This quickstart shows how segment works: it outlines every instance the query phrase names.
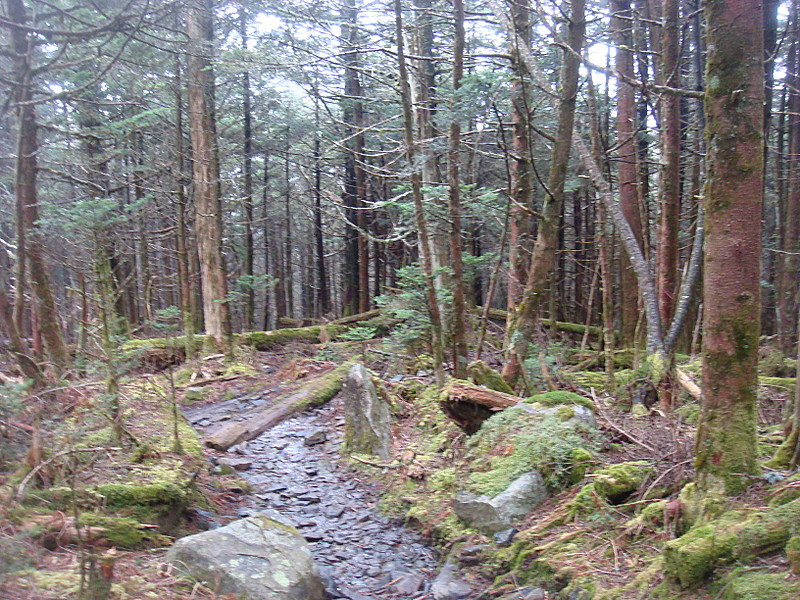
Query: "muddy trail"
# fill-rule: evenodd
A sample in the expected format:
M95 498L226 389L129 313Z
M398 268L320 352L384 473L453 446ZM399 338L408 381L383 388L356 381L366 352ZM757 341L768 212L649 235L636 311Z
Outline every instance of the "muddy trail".
M374 485L361 480L356 473L340 464L344 421L342 399L338 396L322 407L308 410L282 422L253 440L238 445L214 457L215 462L236 468L253 487L247 507L240 509L239 516L244 517L259 510L274 511L294 524L310 545L313 557L319 566L330 597L369 600L417 599L439 597L463 598L475 595L449 567L439 572L439 558L436 551L425 543L421 534L404 527L402 521L389 518L377 511L378 496ZM223 423L239 419L238 414L267 402L256 393L200 409L185 411L187 418L201 434L209 433ZM443 595L444 587L452 591Z

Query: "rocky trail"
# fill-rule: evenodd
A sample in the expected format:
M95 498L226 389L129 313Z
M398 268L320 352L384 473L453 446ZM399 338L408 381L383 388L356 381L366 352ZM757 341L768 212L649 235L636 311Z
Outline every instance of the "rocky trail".
M273 427L255 439L238 445L213 458L218 464L236 468L253 486L248 507L241 508L238 516L245 517L256 511L275 511L295 526L310 545L314 560L318 564L330 597L354 600L422 599L451 600L475 595L449 564L439 572L439 558L435 550L425 544L421 535L404 527L402 522L382 515L377 509L378 498L374 485L360 480L356 474L339 464L344 421L342 400L338 397L321 407L305 411ZM188 419L201 433L207 434L222 423L237 420L241 412L258 406L267 400L257 394L198 409L185 411Z

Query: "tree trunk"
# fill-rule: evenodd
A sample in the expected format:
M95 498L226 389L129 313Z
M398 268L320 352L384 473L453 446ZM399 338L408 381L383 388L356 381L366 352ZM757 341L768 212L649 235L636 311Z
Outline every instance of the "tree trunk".
M658 236L657 269L657 284L659 296L659 307L662 323L669 323L673 315L676 303L678 282L678 238L681 191L681 123L680 96L673 94L664 94L660 101L663 164L660 181L660 219ZM680 84L680 55L679 0L663 0L664 23L661 49L662 55L660 83L677 89Z
M520 300L527 278L532 242L531 238L533 178L531 158L530 114L528 86L530 75L521 57L516 43L512 43L510 49L511 65L513 77L511 96L511 105L513 128L511 167L511 209L509 225L509 274L507 286L507 308L509 313L514 313ZM530 44L530 0L511 0L511 17L515 31L520 38Z
M777 298L778 332L782 350L790 357L797 337L794 332L797 310L797 286L800 246L800 87L800 23L798 19L798 8L796 4L792 7L789 58L787 62L787 133L788 155L785 168L787 180L782 239L779 247L782 251L779 260L777 288Z
M611 5L613 13L611 23L616 52L616 71L622 76L617 81L617 109L616 132L618 187L621 210L632 229L638 244L642 247L642 227L638 189L637 144L637 119L635 91L633 86L624 82L622 78L634 79L635 74L634 67L633 42L631 29L633 17L630 0L612 0ZM633 341L635 328L640 315L638 298L639 294L636 277L627 258L623 256L622 265L622 323L621 334L624 342L629 343Z
M706 106L708 153L708 169L705 190L706 234L704 271L703 404L697 436L696 459L699 488L705 492L741 493L751 482L745 477L758 471L756 449L756 409L758 348L760 329L760 228L763 193L763 35L761 2L754 0L725 0L705 4L708 50L706 66Z
M464 282L464 272L462 259L461 234L460 163L461 127L458 118L458 111L454 110L454 115L450 123L448 161L450 233L450 256L453 275L453 303L451 331L453 343L453 376L459 379L465 379L468 359L465 327L466 321ZM459 94L463 72L463 61L465 37L464 30L464 9L463 0L453 0L455 33L454 38L454 57L453 74L454 108L458 108Z
M39 149L37 137L38 127L32 93L32 69L30 52L33 47L26 29L28 18L22 0L6 0L6 16L11 23L18 25L10 27L10 37L13 50L13 99L18 129L16 153L14 190L18 215L19 247L23 249L30 276L30 285L35 297L40 332L45 344L50 360L58 371L67 367L70 361L69 353L64 342L56 304L45 260L45 245L39 223L39 202L37 184L38 167L37 160Z
M245 300L244 330L252 330L255 324L255 291L254 268L253 215L253 207L252 120L250 74L246 69L241 75L242 83L243 141L243 193L242 204L244 216L244 251L243 270L245 277L243 288ZM247 23L246 11L243 4L240 8L240 29L241 45L244 52L248 52Z
M188 107L193 157L193 176L195 211L195 221L203 297L203 310L206 332L213 339L220 350L227 352L231 350L231 328L229 311L226 267L222 252L222 206L220 194L218 151L214 102L213 37L213 19L212 0L193 0L187 7L187 35L189 39L188 68Z
M522 302L519 306L508 360L503 371L504 378L513 385L520 375L521 366L530 343L533 339L547 298L548 283L555 268L556 251L566 178L572 140L580 61L585 31L584 0L575 0L571 5L567 36L569 50L564 53L560 83L561 90L558 100L558 125L552 151L551 164L547 182L547 193L542 210Z
M443 360L444 356L442 320L436 292L428 226L423 204L422 178L416 163L416 147L413 130L413 119L410 88L404 49L401 0L394 0L399 81L404 122L404 144L407 163L412 170L410 176L416 223L423 273L425 277L426 293L431 324L432 348L437 385L442 386L444 382Z
M192 289L188 231L186 219L187 201L185 190L186 180L184 152L183 106L180 57L175 58L175 166L176 172L174 176L175 184L176 208L176 240L179 294L186 355L187 360L192 360L194 353L193 337L195 333L194 296Z

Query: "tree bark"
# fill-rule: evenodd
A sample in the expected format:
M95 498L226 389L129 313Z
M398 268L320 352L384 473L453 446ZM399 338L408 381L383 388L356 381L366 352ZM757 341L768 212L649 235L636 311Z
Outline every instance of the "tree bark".
M222 249L223 229L214 94L213 45L213 17L212 0L193 0L187 7L187 35L189 39L188 70L188 107L193 156L193 177L195 212L195 221L203 297L203 311L206 331L214 340L220 350L227 352L231 350L231 327L228 300L227 274Z
M708 46L705 101L707 122L708 164L704 203L706 215L705 261L704 266L703 404L697 436L696 459L699 488L705 492L738 494L751 483L744 475L757 473L756 434L756 409L758 348L760 329L760 228L763 193L763 20L761 4L758 0L716 0L705 5Z

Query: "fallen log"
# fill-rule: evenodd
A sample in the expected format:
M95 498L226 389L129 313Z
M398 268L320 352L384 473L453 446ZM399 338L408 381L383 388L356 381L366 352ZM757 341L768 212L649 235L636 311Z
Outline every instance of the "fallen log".
M582 334L587 333L594 336L602 337L603 331L601 327L593 326L588 326L581 324L557 321L554 322L549 319L541 319L540 322L544 327L549 328L555 324L555 329L561 331L571 333ZM507 319L507 311L500 309L491 308L488 312L488 316L490 320L499 321L505 323ZM480 311L482 307L475 307Z
M694 399L699 402L702 401L702 392L700 387L693 381L689 375L680 369L676 369L676 378L678 382L690 395Z
M440 395L440 405L444 413L469 435L478 431L482 423L496 412L518 404L522 398L509 394L474 385L461 380L451 380L443 389Z
M255 410L244 421L227 424L204 439L205 445L220 450L225 450L241 442L253 439L265 431L294 414L311 407L320 405L325 403L339 392L352 364L346 363L326 374L312 380L298 390L279 400L275 403Z

